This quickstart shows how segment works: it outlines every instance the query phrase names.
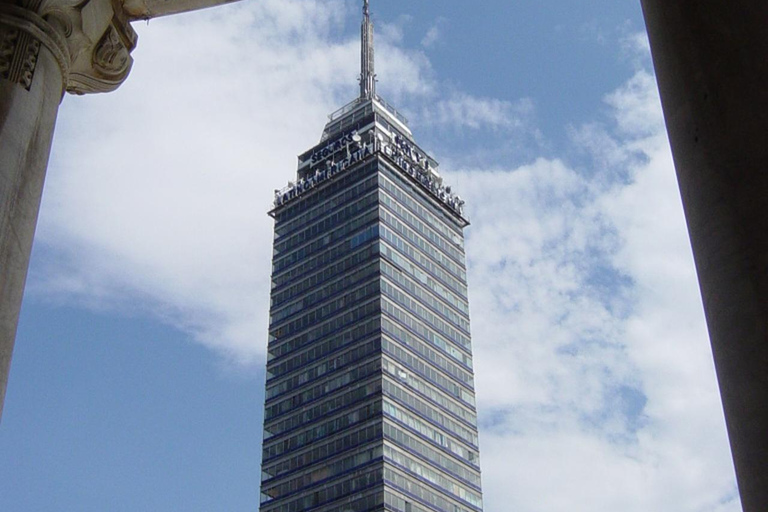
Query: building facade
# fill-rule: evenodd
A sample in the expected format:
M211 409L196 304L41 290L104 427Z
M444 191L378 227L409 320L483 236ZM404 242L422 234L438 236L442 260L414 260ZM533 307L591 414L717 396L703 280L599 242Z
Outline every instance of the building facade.
M463 214L463 202L440 178L436 162L416 145L406 120L376 94L373 67L373 29L365 0L362 34L362 71L359 98L330 116L319 144L300 156L296 181L276 193L274 209L270 213L275 221L260 512L357 512L387 510L403 512L480 512L482 503L463 234L468 223Z

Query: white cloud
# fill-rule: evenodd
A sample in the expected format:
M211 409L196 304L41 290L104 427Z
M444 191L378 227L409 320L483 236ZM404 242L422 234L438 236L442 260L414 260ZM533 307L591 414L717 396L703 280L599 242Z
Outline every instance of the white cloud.
M450 128L456 130L468 129L475 130L483 129L500 130L519 130L529 126L529 122L534 110L533 102L527 98L514 102L492 98L483 98L474 96L464 92L454 91L447 98L438 100L433 104L425 105L420 114L418 124L437 128Z
M356 95L358 39L338 39L347 12L343 1L272 1L244 4L136 25L141 35L133 73L121 89L111 95L66 98L62 108L38 232L38 245L50 254L45 272L30 277L30 291L102 308L108 307L154 314L191 333L198 340L245 364L264 353L269 279L271 221L266 217L273 191L294 176L295 154L317 142L327 115ZM434 96L439 85L432 80L428 59L420 52L397 47L397 39L379 37L379 74L388 78L381 89L390 98ZM493 108L465 94L460 99L477 107L472 125L503 123L499 118L482 119Z
M689 244L653 77L641 70L628 83L605 98L613 114L609 122L596 122L574 131L574 142L594 157L590 174L579 173L560 160L540 160L518 169L487 171L471 169L448 176L459 183L473 221L467 245L470 267L470 288L478 393L482 421L481 442L487 510L597 511L601 510L740 511Z
M385 40L395 44L401 44L405 37L406 31L408 27L413 21L413 17L410 15L400 15L397 19L391 22L382 22L374 17L375 30L377 33L377 37L381 37Z
M573 129L574 143L591 155L595 173L586 176L561 159L538 159L518 169L484 168L445 173L466 200L473 223L467 240L479 400L483 419L482 454L487 511L737 511L738 503L688 243L652 77L642 70L606 99L614 118ZM132 77L116 94L64 100L37 238L48 265L29 281L34 295L158 316L190 333L196 340L242 364L261 359L266 338L272 222L265 216L273 191L294 175L295 155L318 140L325 116L355 95L358 40L339 38L348 6L341 0L265 0L139 25L141 38ZM426 103L421 122L469 130L534 131L532 102L482 98L451 89L435 78L425 54L404 48L398 30L381 30L377 65L383 93L395 102L406 96Z
M427 32L421 42L422 46L427 47L427 48L432 46L439 40L441 36L439 27L437 25L433 25Z
M647 33L643 32L633 32L627 24L626 30L619 39L619 43L625 58L634 63L638 69L651 66L651 55L650 42Z
M424 48L429 48L433 46L441 40L443 36L443 29L447 23L447 20L444 18L438 18L434 23L428 30L422 39L421 44Z
M352 41L329 42L329 33L342 28L344 3L267 1L252 5L238 5L189 16L153 21L149 27L138 25L141 39L132 76L122 89L110 95L67 99L62 109L37 240L56 254L46 276L32 276L32 286L109 307L132 308L156 314L193 334L197 340L245 363L264 352L268 303L271 221L265 216L275 189L293 177L296 153L318 141L327 114L353 93L357 50Z

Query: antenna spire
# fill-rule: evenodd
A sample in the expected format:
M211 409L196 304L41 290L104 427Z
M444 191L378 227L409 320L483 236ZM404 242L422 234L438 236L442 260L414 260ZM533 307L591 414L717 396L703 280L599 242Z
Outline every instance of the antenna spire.
M372 99L376 97L376 76L374 70L374 33L373 24L370 18L369 5L369 0L364 0L363 11L363 18L361 34L362 49L361 62L360 89L360 99Z

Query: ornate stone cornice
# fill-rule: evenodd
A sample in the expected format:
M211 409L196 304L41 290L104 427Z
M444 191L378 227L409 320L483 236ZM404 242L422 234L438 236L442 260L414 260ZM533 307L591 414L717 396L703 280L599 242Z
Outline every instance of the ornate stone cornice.
M137 35L130 25L130 21L180 13L232 2L238 0L0 0L0 80L9 80L28 90L32 87L39 53L43 47L53 54L61 70L63 91L78 94L109 92L120 86L130 72L133 61L131 54L137 43Z
M78 94L108 92L117 88L128 77L133 61L130 54L137 44L137 35L130 25L123 12L121 0L43 0L39 13L65 37L71 57L70 65L66 85L66 92Z
M77 94L113 91L128 77L133 61L130 53L136 47L137 37L122 9L122 0L14 0L0 4L0 79L9 79L29 90L33 81L36 62L41 46L47 48L55 57L61 70L63 90Z
M133 20L142 19L147 19L181 13L220 5L237 1L239 0L121 0L122 2L124 11L129 18Z

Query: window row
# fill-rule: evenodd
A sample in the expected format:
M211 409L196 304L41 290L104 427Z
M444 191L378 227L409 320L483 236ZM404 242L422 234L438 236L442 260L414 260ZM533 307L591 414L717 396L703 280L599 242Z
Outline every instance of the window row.
M326 266L321 270L304 278L300 281L280 291L272 290L271 304L273 308L277 307L286 302L305 293L315 287L320 286L331 279L352 269L357 268L365 262L372 259L378 252L376 246L370 246L361 251L356 252L335 263Z
M383 430L380 421L374 424L323 444L318 443L318 446L288 459L268 466L263 466L262 473L262 480L264 481L287 474L297 470L307 468L314 464L336 456L346 451L375 440L381 439Z
M265 443L263 450L263 463L288 452L292 451L339 432L353 425L367 421L381 413L381 400L370 404L366 404L355 410L344 414L293 436L275 441L271 443Z
M350 250L354 249L361 245L371 240L379 237L379 225L372 225L366 229L350 239L349 244Z
M435 387L419 377L412 372L407 371L393 362L386 359L382 363L383 370L397 380L427 398L453 415L466 423L471 427L476 429L476 414L472 411L468 410L461 406L452 398L442 393Z
M389 445L384 445L384 457L407 472L418 477L418 479L431 483L442 491L450 494L478 508L482 508L482 499L479 494L468 489L437 471L431 467L416 460Z
M466 283L466 272L463 266L459 265L434 246L428 241L398 219L385 208L381 208L380 213L381 220L391 229L421 251L433 261L438 264L462 282Z
M413 314L407 312L389 300L382 300L382 310L388 313L394 319L398 321L400 325L409 329L428 341L437 347L448 346L452 346L457 350L462 350L467 357L471 359L471 351L469 347L462 346L458 341L445 336L438 334ZM449 354L453 355L453 350L445 349ZM455 355L454 358L459 359Z
M473 392L459 385L456 380L446 377L442 373L437 371L430 365L425 363L421 358L417 357L406 351L400 346L386 338L382 338L382 348L385 354L389 355L396 359L400 364L404 365L450 396L455 397L471 407L475 407L475 401Z
M392 213L420 235L425 238L434 246L454 260L455 263L464 266L465 257L463 250L456 249L458 245L456 241L447 241L434 230L396 200L389 196L385 191L380 194L380 200ZM457 235L456 240L461 240Z
M379 301L377 297L375 299L324 323L298 336L284 341L276 339L270 336L268 351L268 362L290 353L315 341L327 335L343 328L354 322L358 322L367 317L380 312Z
M262 487L261 500L262 504L302 490L317 483L334 477L338 475L349 471L354 468L360 468L374 460L382 457L383 450L381 445L379 444L358 453L349 455L341 459L319 467L309 472L292 479L276 485L270 485L266 488Z
M388 423L384 423L383 432L385 438L398 445L430 462L438 467L443 468L456 477L473 485L479 490L481 482L479 471L456 461L460 460L446 455L442 452L433 448L416 437Z
M465 442L475 447L478 447L478 438L477 431L469 428L443 413L433 406L420 399L413 393L411 393L387 380L384 384L384 389L389 397L394 399L401 405L416 413L421 418L429 421Z
M340 500L340 503L330 505L320 508L313 509L312 512L362 512L385 511L382 507L383 503L383 492L374 490L372 494L352 501L348 498ZM272 512L284 512L282 511L269 511Z
M305 427L310 423L360 402L379 393L382 387L381 379L365 384L340 395L323 401L311 407L304 407L295 414L286 418L264 427L264 439L269 439L286 433L300 427ZM364 366L372 373L376 373L379 360ZM348 386L353 381L343 383ZM341 383L347 379L340 379Z
M391 469L385 467L384 476L385 482L389 482L395 487L443 512L474 512L474 510L460 505L454 502L447 500L442 496L427 488L418 482Z
M446 377L419 358L414 356L386 338L382 338L382 348L384 353L394 358L408 369L420 375L439 389L469 405L473 405L474 401L472 393L468 392L451 379Z
M279 395L286 390L294 390L304 384L364 359L378 354L380 349L380 339L374 339L329 361L324 361L312 368L294 377L275 385L269 384L270 394L267 400ZM265 412L265 420L269 420L319 398L339 388L348 377L338 376L331 380L312 387L266 407ZM364 377L358 373L356 378L345 382L352 382Z
M385 491L384 502L387 506L387 511L406 512L434 512L432 508L423 508L418 504L417 504L412 501L406 500L390 492Z
M474 389L474 380L471 375L463 370L451 361L441 356L424 344L416 340L409 334L408 340L412 343L406 343L403 338L392 336L387 328L387 336L383 337L382 345L385 351L397 356L397 360L410 361L411 359L420 361L427 368L435 367L443 373L449 374L444 378L449 381L456 381L464 386L458 386L457 389ZM385 317L385 323L392 323L389 319ZM432 372L428 371L427 373L432 377ZM416 353L411 356L411 351ZM452 385L450 389L455 389ZM399 332L404 329L398 329Z
M317 324L341 311L357 304L374 295L378 295L381 287L380 279L375 279L344 295L311 310L303 312L301 316L293 320L278 327L270 326L270 335L275 338L283 338Z
M455 296L442 287L436 289L428 284L425 273L421 276L410 276L398 268L382 259L382 273L390 278L402 288L417 297L456 325L469 332L469 321L468 312L462 310L457 304L466 305Z
M364 178L369 174L375 174L377 171L377 166L375 162L371 162L353 173L349 173L338 176L326 184L322 189L322 193L318 193L303 197L299 201L293 202L285 208L280 209L275 214L275 219L278 224L298 218L299 214L307 211L313 208L317 205L326 202L327 198L337 192L353 185L358 181Z
M273 256L285 253L307 242L316 238L323 233L327 233L336 227L348 222L350 219L359 217L362 212L366 211L374 204L378 201L378 195L376 190L368 192L365 196L359 198L350 204L334 212L322 219L306 227L290 236L279 241L275 241L273 245Z
M440 232L447 240L454 241L456 236L463 237L463 233L448 216L441 215L439 216L432 212L436 207L432 205L418 193L409 193L407 190L411 187L393 172L389 170L387 165L381 171L382 176L379 180L380 187L388 192L398 203L406 206L427 222L433 228Z
M448 322L459 327L468 334L469 332L469 320L467 316L459 313L442 301L438 299L436 295L422 285L407 277L406 274L391 264L382 260L381 268L383 273L387 278L410 296L414 297L434 311L438 313Z
M368 224L377 221L379 213L378 210L372 210L351 220L345 224L323 236L301 247L281 256L276 255L273 259L273 265L272 272L275 274L299 262L304 261L314 254L345 239Z
M319 218L325 214L363 195L369 190L377 188L377 175L374 175L330 198L326 193L326 199L311 210L301 214L291 219L279 222L275 227L275 241L301 228L305 225Z
M299 265L279 274L273 274L272 279L272 289L273 293L287 284L294 282L299 283L298 278L303 278L313 272L326 269L333 263L348 256L353 256L350 247L350 242L346 241L306 261ZM376 244L360 251L361 257L361 261L372 255L378 254L378 248Z
M384 400L382 406L383 411L386 415L440 446L446 448L450 451L471 464L478 467L478 455L476 451L466 447L461 443L454 440L442 431L427 423L413 414L408 412L403 408L394 404L387 400Z
M371 487L378 485L382 482L383 473L381 468L377 468L366 474L343 480L338 483L322 487L316 491L301 498L273 507L268 504L260 508L261 512L305 512L326 503L334 501L344 496L360 492Z
M450 343L435 335L431 337L419 338L391 320L385 317L382 324L383 330L389 333L395 339L415 352L468 385L474 386L474 379L472 373L453 364L457 362L467 368L471 369L473 364L471 357ZM428 344L440 350L440 352L433 350ZM446 359L443 355L448 355L452 359Z
M356 363L361 359L369 358L376 355L375 348L373 351L369 351L372 345L367 343L365 347L366 352L348 353L341 357L338 365L334 364L333 368L329 369L328 365L322 363L288 379L279 382L274 384L268 382L266 393L266 398L268 404L272 399L285 393L298 390L300 386L314 381L324 376L329 372L335 371ZM343 380L350 379L346 382L353 382L353 381L371 374L363 368L356 368L343 375L338 376ZM361 358L353 361L352 357L359 357Z
M372 262L359 270L345 275L331 282L325 283L317 290L313 292L305 294L302 298L292 303L273 310L273 312L270 317L270 325L274 325L300 312L304 309L309 308L331 297L349 289L379 272L379 266L376 262Z
M445 271L421 252L405 242L393 232L384 226L381 226L381 239L392 245L389 247L381 247L381 254L391 259L394 263L399 265L405 270L411 269L412 265L410 265L409 260L419 265L438 279L461 297L466 297L466 283L459 280L449 273ZM417 272L413 271L412 275L418 276Z
M309 363L320 360L329 354L348 346L355 342L360 341L371 334L379 332L380 324L379 318L375 318L356 325L354 327L329 338L322 342L314 345L305 352L299 353L288 359L276 364L268 365L267 372L267 380L270 381L304 367Z
M423 322L449 339L464 348L467 352L471 352L471 342L469 336L453 327L453 325L446 321L438 315L429 310L420 303L412 298L387 280L382 279L380 288L384 296L395 302L411 314L418 317Z
M457 384L455 380L449 378L439 372L419 358L404 350L395 343L393 343L385 338L381 338L381 347L384 353L391 356L432 383L440 389L464 402L468 405L474 405L474 398L471 393Z

